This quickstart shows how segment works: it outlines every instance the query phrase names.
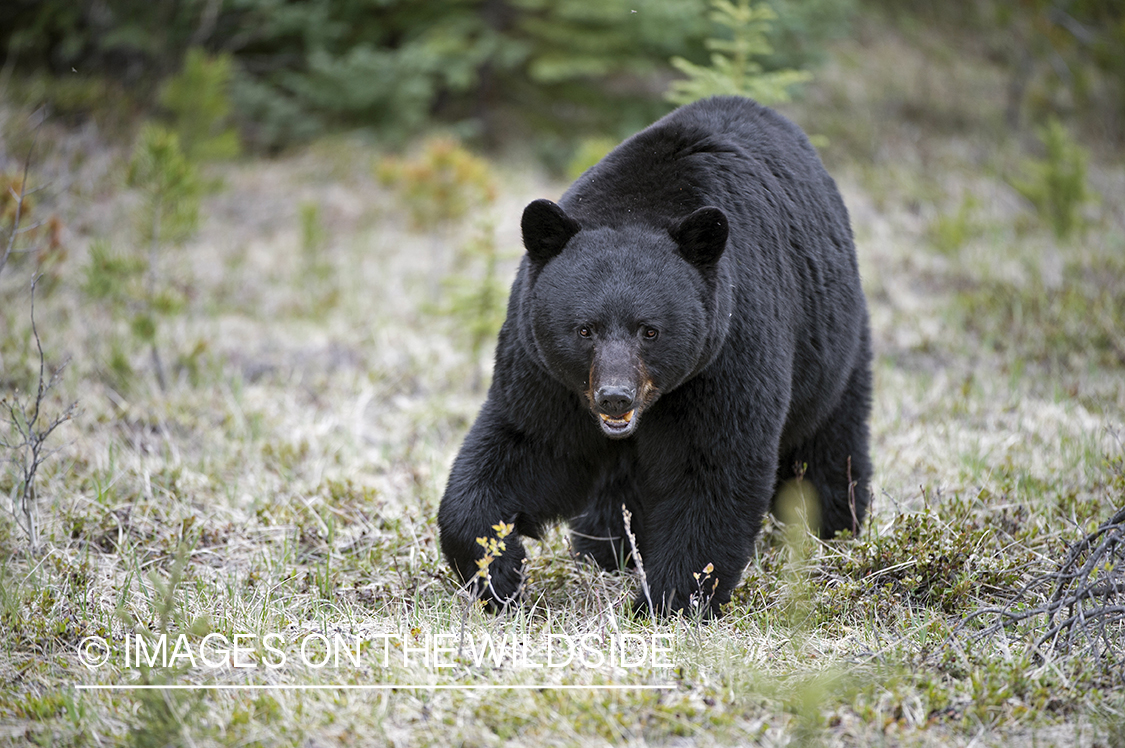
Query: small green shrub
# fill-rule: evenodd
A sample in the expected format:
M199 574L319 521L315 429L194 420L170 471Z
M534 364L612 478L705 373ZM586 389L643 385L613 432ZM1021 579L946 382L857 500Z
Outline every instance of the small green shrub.
M960 499L951 499L942 508L942 517L950 517L948 522L930 512L898 515L887 531L861 538L841 561L837 573L847 580L855 593L876 599L887 593L891 600L903 601L915 606L928 607L947 614L963 614L979 602L975 596L984 593L1002 596L1019 587L1033 558L1029 552L1020 558L1017 548L1010 548L1007 536L999 532L997 524L984 520Z
M1012 181L1013 187L1034 205L1041 220L1050 225L1059 240L1068 238L1076 231L1084 230L1082 208L1094 197L1087 184L1088 151L1076 142L1056 118L1052 118L1038 133L1045 150L1043 159L1029 159L1024 162L1025 178Z
M975 214L979 204L972 194L966 193L956 211L952 213L943 213L934 218L927 228L926 235L929 242L936 250L945 255L954 255L967 243L981 232Z
M232 77L231 92L231 101L236 112L243 143L252 151L271 153L281 152L287 145L309 141L325 130L325 118L319 114L306 109L301 99L276 86L258 80L237 69Z
M482 224L478 233L465 245L457 256L458 272L445 279L448 301L443 311L458 324L459 332L456 339L465 341L473 367L472 390L479 391L483 386L482 357L489 343L494 340L505 318L508 290L498 271L500 256L496 246L494 225L486 222Z
M196 167L181 148L179 135L161 126L149 123L142 128L134 148L128 171L128 185L139 190L143 199L142 207L137 216L137 227L140 241L155 249L164 243L181 244L193 235L197 227L203 186Z

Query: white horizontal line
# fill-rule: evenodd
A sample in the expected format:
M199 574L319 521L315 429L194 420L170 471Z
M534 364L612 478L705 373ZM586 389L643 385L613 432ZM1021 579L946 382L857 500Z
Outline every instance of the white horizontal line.
M675 684L661 685L585 685L563 684L514 684L510 685L494 684L471 685L451 684L371 684L367 685L347 684L311 684L307 685L291 684L172 684L166 685L144 684L75 684L77 690L397 690L402 689L455 690L666 690L675 688Z

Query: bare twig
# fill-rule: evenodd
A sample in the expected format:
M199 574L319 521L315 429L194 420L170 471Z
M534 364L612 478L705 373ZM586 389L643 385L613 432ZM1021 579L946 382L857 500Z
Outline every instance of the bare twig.
M35 398L25 403L16 397L3 399L2 404L7 416L9 431L16 436L14 442L0 439L0 445L10 451L9 461L15 466L16 481L11 497L11 506L5 508L27 534L30 547L35 548L39 544L38 510L35 480L40 467L54 452L46 449L46 443L55 430L73 417L76 406L73 402L60 414L44 424L42 418L43 404L48 394L58 381L62 366L47 378L44 352L34 316L34 297L39 275L31 283L31 325L37 351L39 368Z
M636 567L638 572L643 593L651 611L656 612L653 602L642 560L637 544L635 535L631 527L631 513L623 503L622 508L625 533L629 540ZM671 603L670 599L662 602L666 605Z

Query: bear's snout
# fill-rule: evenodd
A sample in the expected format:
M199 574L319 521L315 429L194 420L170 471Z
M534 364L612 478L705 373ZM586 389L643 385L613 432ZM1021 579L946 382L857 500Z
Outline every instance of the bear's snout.
M629 411L632 410L636 394L636 388L618 383L614 383L600 387L595 394L595 400L598 410L602 413L612 418L620 418Z
M603 433L611 438L618 439L629 436L636 430L641 403L637 403L637 390L635 386L617 381L611 382L597 387L591 394L593 410L598 417Z
M604 434L611 438L618 439L630 436L636 429L640 413L643 409L652 390L645 374L645 368L633 343L618 337L610 337L596 347L591 366L588 388L585 393L590 409L597 418Z

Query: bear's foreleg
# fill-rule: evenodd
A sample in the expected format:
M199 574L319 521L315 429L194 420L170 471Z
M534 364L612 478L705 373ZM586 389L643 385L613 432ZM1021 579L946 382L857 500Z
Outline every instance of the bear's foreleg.
M650 607L657 613L671 614L681 611L706 617L717 616L738 582L749 559L768 504L772 481L769 470L747 471L749 478L719 469L698 470L686 466L679 471L679 481L662 480L663 489L645 503L645 540L640 549L646 587L637 596L636 607L642 609Z
M524 548L520 536L539 538L544 525L580 510L593 480L593 469L581 461L561 459L546 438L525 434L512 427L486 404L465 441L454 464L438 513L441 546L445 557L472 594L487 601L496 610L518 599L523 579Z

